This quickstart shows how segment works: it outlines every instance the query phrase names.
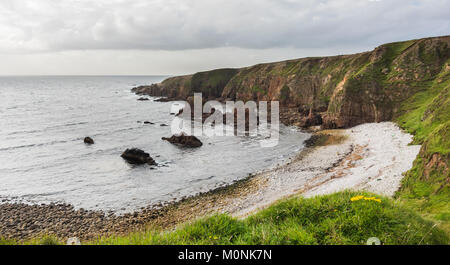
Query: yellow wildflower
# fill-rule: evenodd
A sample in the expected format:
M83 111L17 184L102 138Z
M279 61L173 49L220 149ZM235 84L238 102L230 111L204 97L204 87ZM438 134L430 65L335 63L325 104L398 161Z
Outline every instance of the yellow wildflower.
M360 195L356 196L355 196L350 199L352 202L364 199L364 200L369 201L374 201L380 203L381 203L381 199L379 199L375 197L367 197Z
M360 200L364 198L364 196L360 195L358 196L353 197L349 200L353 201L357 201Z

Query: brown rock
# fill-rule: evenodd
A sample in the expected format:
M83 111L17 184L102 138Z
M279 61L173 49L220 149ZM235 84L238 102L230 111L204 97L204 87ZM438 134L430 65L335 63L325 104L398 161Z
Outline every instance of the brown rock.
M142 150L135 148L131 148L133 149L127 149L122 153L121 157L131 164L144 164L155 165L157 164L151 156L147 153Z
M197 137L193 136L188 136L183 133L180 135L174 135L169 138L163 137L162 140L165 140L173 144L181 146L186 147L194 148L199 147L203 145L202 143Z

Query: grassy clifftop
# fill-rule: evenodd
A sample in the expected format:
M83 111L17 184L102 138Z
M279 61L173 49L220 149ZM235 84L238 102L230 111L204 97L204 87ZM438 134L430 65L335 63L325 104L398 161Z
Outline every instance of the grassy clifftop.
M143 233L137 233L124 237L114 237L104 238L92 243L105 244L322 244L366 244L367 239L374 236L379 238L383 244L449 244L448 235L428 221L411 211L400 206L394 200L368 193L341 192L335 194L306 199L298 197L282 201L243 220L238 220L225 215L218 215L203 219L187 224L173 232L168 233L151 231Z
M383 244L449 244L448 235L428 221L411 211L400 206L393 200L369 193L341 192L335 194L306 199L300 197L284 200L243 220L238 220L225 215L218 215L203 219L187 224L173 232L150 231L142 233L135 233L125 237L111 237L101 239L92 243L99 244L365 244L369 237L378 237Z

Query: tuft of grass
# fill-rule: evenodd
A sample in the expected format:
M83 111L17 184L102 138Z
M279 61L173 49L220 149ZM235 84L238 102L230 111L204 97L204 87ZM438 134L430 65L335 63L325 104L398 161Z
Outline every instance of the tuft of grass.
M46 235L40 238L35 238L25 242L25 244L36 245L63 245L63 243L55 236L50 235Z
M16 245L17 243L17 241L12 239L7 239L0 237L0 245Z
M378 237L385 244L449 244L449 236L430 221L424 219L419 215L388 198L365 192L356 192L346 191L329 195L316 197L307 199L299 197L283 200L243 220L239 220L224 214L215 215L186 224L173 231L150 231L133 233L127 236L115 236L98 239L90 244L198 244L203 245L252 244L365 244L369 237ZM351 199L360 196L366 198L352 201Z

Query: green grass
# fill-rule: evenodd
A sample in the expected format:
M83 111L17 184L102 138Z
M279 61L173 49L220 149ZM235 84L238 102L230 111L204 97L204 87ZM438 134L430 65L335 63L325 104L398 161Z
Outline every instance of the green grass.
M4 239L0 237L0 245L20 245L18 244L27 245L62 245L65 243L56 237L57 236L46 235L45 236L39 237L34 238L24 242L20 242L20 244L17 240L11 239Z
M403 128L410 133L414 135L414 143L418 144L422 144L425 140L436 128L438 126L450 120L449 100L450 80L450 74L444 77L445 81L438 82L437 79L432 83L430 87L423 90L415 94L402 104L402 110L403 114L395 121Z
M213 96L214 97L220 97L224 88L229 81L233 76L237 74L238 70L236 69L227 68L225 69L218 69L210 71L203 72L199 72L193 75L191 79L191 90L195 92L202 92L205 97Z
M207 217L181 225L177 229L168 231L151 229L141 232L134 232L124 236L114 236L99 238L98 240L81 243L95 245L231 245L291 245L295 244L320 245L361 245L366 244L367 239L373 237L379 238L383 244L392 245L449 244L449 235L437 226L433 221L427 220L409 208L404 206L400 201L366 192L343 191L338 193L310 198L295 197L279 201L268 208L244 219L237 219L225 214L220 214ZM63 241L51 236L39 238L19 243L13 240L0 240L0 244L51 245L63 244ZM364 198L352 201L351 199L359 196Z
M449 240L448 235L433 224L412 211L399 205L396 201L365 192L341 192L333 194L306 199L299 197L283 200L243 220L239 220L223 214L201 219L184 225L173 231L160 231L150 230L146 232L133 233L123 237L117 236L102 238L89 244L253 244L365 244L368 238L377 237L385 244L448 244ZM351 201L350 199L358 195L380 198L381 202L366 200Z
M407 172L403 180L401 189L397 192L396 197L418 211L423 215L434 220L448 233L450 233L450 205L449 200L450 196L448 162L450 159L450 99L449 95L450 87L450 72L445 65L442 71L429 87L418 93L413 96L404 103L402 107L403 114L397 120L398 124L403 128L414 135L414 144L422 144L420 152L413 165L412 169Z

